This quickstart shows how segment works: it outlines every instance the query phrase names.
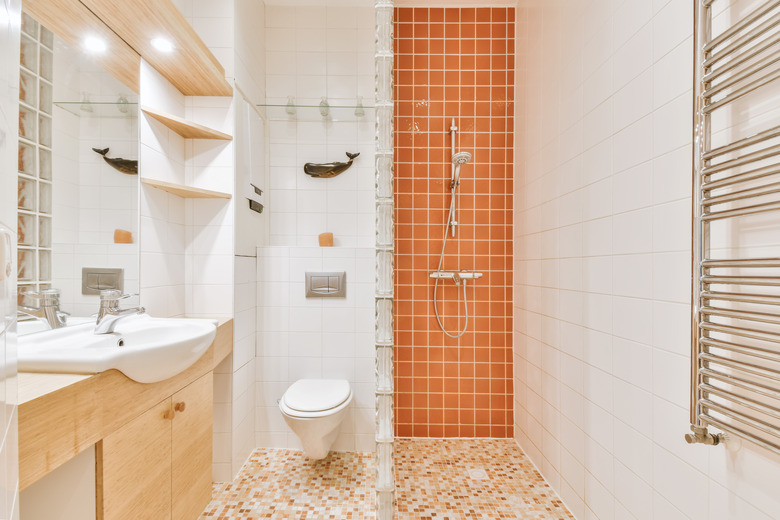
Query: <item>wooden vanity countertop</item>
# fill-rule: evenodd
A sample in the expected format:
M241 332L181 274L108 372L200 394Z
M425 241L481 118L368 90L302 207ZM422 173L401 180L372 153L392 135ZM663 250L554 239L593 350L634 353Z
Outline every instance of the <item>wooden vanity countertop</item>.
M19 372L18 377L18 402L20 491L77 455L123 425L198 378L210 372L233 351L233 319L220 319L215 340L201 358L187 370L169 379L155 383L144 384L133 381L117 370L110 370L95 374L71 374Z

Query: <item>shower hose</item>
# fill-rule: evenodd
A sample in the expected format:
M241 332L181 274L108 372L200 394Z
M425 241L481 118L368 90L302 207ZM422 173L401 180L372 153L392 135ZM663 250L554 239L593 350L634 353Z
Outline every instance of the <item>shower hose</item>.
M446 330L439 314L437 303L437 292L440 279L436 277L434 287L433 301L435 314L438 324L445 335L451 338L460 338L467 332L469 317L467 295L466 291L467 285L466 279L460 279L456 284L462 284L463 288L463 292L465 313L465 323L462 331L455 333L451 333ZM457 185L453 185L451 191L452 196L447 221L444 230L444 238L437 271L441 272L444 255L453 214Z

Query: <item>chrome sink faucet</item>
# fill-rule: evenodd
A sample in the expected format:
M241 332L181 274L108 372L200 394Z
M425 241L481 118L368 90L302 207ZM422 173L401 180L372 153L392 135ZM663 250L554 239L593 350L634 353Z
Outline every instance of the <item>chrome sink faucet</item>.
M126 317L145 313L145 309L142 307L123 309L119 309L119 300L129 298L136 295L122 295L120 290L112 289L100 291L100 308L97 317L94 334L105 334L113 332L117 322Z
M36 299L40 301L39 307L33 307L22 305L18 305L18 312L23 315L27 315L46 322L52 330L66 326L67 317L70 314L60 310L59 305L60 289L45 289L34 293L34 291L23 293L24 296Z

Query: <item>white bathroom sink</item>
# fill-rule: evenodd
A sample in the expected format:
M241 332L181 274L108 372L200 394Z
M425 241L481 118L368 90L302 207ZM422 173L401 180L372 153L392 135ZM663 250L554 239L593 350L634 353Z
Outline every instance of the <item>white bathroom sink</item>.
M111 369L117 369L133 380L143 383L151 383L161 381L179 374L197 361L210 346L216 336L217 320L200 319L156 318L145 315L123 318L116 325L114 333L94 335L94 322L20 336L18 342L18 367L20 371L37 372L95 373Z
M17 334L21 336L34 333L51 330L50 326L46 322L45 320L31 319L17 322ZM96 320L96 316L86 317L80 317L68 316L66 319L66 326L80 325L86 323L91 323L94 325Z

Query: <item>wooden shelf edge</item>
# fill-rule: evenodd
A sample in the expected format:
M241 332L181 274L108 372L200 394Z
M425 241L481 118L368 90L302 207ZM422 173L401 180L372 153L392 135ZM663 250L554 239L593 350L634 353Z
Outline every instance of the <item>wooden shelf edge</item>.
M141 183L167 192L185 198L201 198L224 199L231 199L232 195L227 193L192 187L174 183L141 177L140 181Z
M214 129L187 120L146 106L141 106L141 111L153 118L180 135L185 138L199 139L233 140L232 136Z

